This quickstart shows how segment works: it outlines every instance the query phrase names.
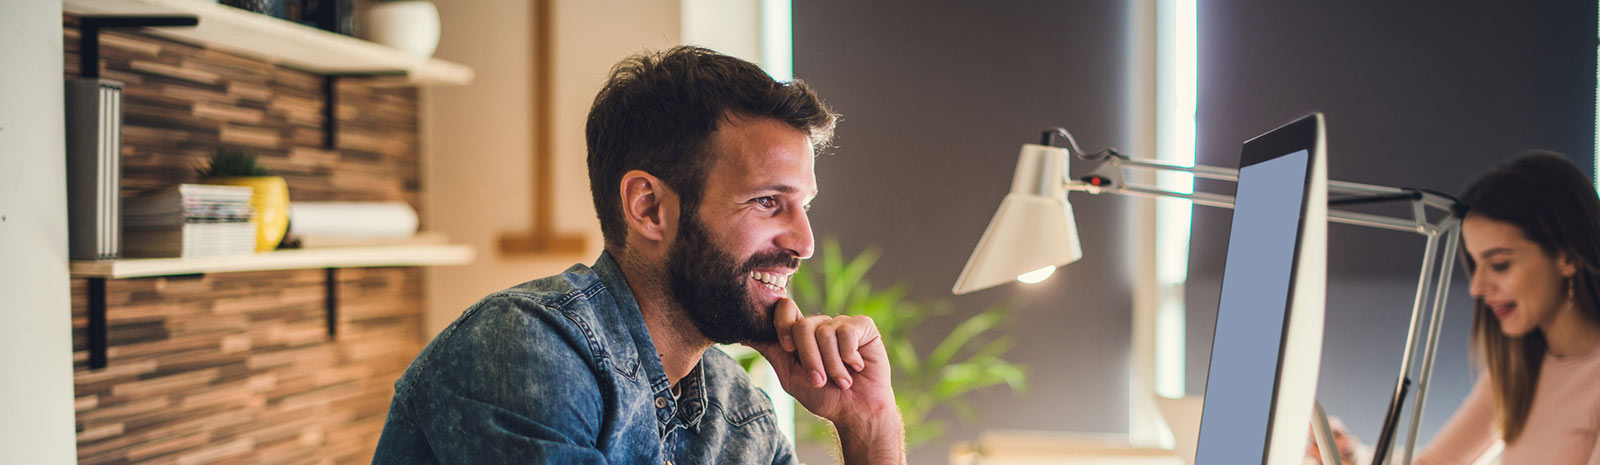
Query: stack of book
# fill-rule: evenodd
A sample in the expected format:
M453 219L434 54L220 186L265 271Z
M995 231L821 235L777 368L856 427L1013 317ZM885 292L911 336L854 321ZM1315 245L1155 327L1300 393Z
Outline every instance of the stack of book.
M122 223L124 228L122 249L126 257L193 257L252 254L256 247L256 224L252 219L253 210L250 201L253 191L252 187L192 184L180 184L149 195L128 199L124 202Z

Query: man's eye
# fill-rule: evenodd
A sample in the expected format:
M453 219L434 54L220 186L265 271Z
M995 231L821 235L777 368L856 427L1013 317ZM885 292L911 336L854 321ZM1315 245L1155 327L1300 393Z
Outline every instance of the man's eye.
M1493 264L1489 264L1491 269L1497 272L1501 272L1506 271L1509 267L1509 263L1497 263Z
M772 197L768 196L769 197L762 197L754 199L753 202L764 208L772 208L776 207L777 203L776 199Z

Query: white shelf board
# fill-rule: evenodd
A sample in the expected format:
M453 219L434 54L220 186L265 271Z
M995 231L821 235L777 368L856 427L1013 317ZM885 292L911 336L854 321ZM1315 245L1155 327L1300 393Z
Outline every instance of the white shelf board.
M283 250L246 255L190 258L159 258L71 261L70 275L75 278L108 278L113 279L228 272L331 268L463 265L471 262L475 255L474 249L466 245L407 245L401 246L345 247L317 249Z
M466 85L474 79L474 71L467 66L434 58L418 59L391 47L219 4L212 0L63 0L63 12L81 16L130 16L189 15L199 18L199 26L146 28L145 32L179 41L240 54L272 63L320 74L375 74L404 73L412 83L427 85Z

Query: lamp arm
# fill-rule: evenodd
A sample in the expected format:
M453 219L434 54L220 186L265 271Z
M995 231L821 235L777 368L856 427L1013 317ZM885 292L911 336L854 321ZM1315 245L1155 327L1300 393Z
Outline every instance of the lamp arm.
M1143 172L1174 172L1189 173L1201 178L1237 183L1239 170L1205 165L1186 166L1154 160L1128 157L1108 149L1109 156L1091 160L1095 162L1089 174L1076 179L1065 179L1063 188L1068 191L1079 191L1094 194L1108 193L1149 198L1176 198L1189 200L1198 205L1232 209L1235 200L1232 195L1202 192L1185 192L1125 182L1126 174L1135 170ZM1413 204L1409 217L1387 216L1330 208L1328 217L1331 222L1409 232L1426 235L1440 231L1448 220L1459 217L1458 201L1445 194L1420 189L1395 187L1329 180L1328 192L1347 196L1332 201L1336 204L1365 203L1406 200ZM1445 216L1437 221L1428 221L1429 208L1443 211Z
M1121 158L1120 163L1129 169L1135 169L1149 171L1164 171L1187 172L1201 178L1232 182L1238 182L1238 170L1234 169L1204 165L1189 166L1169 163L1151 159L1129 158Z

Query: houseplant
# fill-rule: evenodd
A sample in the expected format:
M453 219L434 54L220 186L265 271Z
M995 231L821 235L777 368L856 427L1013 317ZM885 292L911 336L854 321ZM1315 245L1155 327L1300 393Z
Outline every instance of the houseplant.
M243 186L253 187L254 192L251 199L253 211L252 219L257 225L256 252L271 251L277 248L287 230L289 197L286 182L282 177L271 175L269 171L258 163L255 155L239 149L229 148L218 148L206 166L195 168L201 183Z
M886 288L876 288L864 278L879 257L878 249L870 247L853 258L844 258L837 239L824 240L821 256L807 262L790 278L789 290L798 307L807 312L819 312L830 315L863 315L871 317L878 327L889 358L896 401L905 424L907 446L912 447L943 435L944 421L928 418L937 407L949 407L965 419L976 415L964 396L975 390L1003 384L1019 392L1026 389L1027 376L1026 368L1002 358L1015 342L1001 329L1012 310L1009 305L997 305L961 320L930 349L916 347L911 335L927 333L924 323L952 314L946 302L920 302L909 299L907 285L899 284ZM811 416L797 416L797 434L800 438L825 443L831 441L832 434L824 422Z

